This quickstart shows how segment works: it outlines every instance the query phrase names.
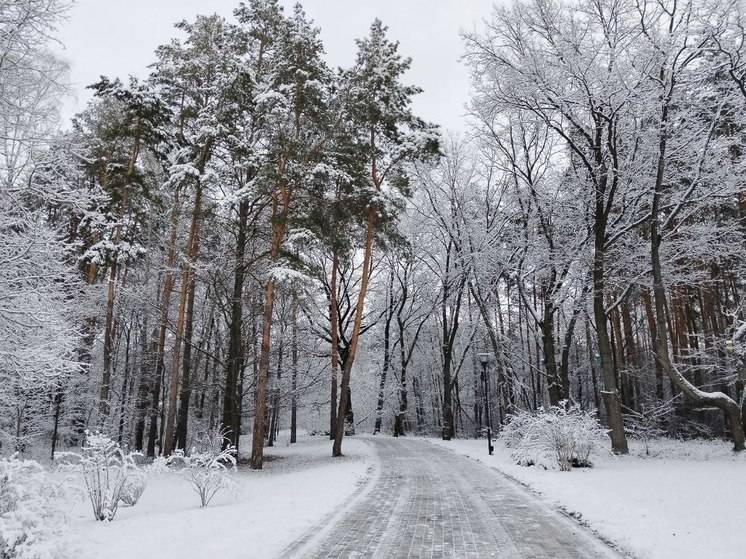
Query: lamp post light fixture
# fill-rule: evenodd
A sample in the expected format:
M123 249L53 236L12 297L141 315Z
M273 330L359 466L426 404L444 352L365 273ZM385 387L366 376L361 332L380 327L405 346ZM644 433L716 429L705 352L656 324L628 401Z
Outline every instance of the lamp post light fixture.
M494 448L492 444L491 427L490 402L489 391L489 380L487 371L487 367L494 357L492 353L478 353L477 356L482 366L482 379L483 389L484 407L486 422L486 427L489 456L493 454Z

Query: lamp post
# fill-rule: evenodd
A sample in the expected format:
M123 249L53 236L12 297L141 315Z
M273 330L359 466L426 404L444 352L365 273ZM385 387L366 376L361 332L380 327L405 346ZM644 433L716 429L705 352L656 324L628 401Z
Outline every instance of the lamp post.
M477 356L482 366L482 381L483 387L484 407L486 422L488 449L488 454L492 456L494 448L492 444L491 429L490 403L489 394L489 381L487 372L487 368L493 356L492 353L478 353Z

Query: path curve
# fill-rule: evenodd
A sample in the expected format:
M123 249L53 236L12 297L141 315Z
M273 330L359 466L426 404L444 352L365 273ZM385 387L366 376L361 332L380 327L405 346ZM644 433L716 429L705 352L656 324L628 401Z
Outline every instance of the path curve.
M364 438L377 449L379 470L368 486L359 490L343 513L327 519L287 549L281 556L326 559L358 558L385 559L401 558L518 559L617 559L621 557L574 522L548 507L515 483L486 466L423 440L377 436Z

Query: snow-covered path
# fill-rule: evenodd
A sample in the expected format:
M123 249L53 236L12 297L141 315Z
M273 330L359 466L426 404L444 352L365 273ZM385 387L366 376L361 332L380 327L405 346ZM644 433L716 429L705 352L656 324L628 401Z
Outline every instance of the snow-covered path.
M424 441L410 438L365 437L378 450L380 471L374 480L350 502L343 515L325 519L318 527L285 551L282 557L350 558L354 557L387 558L482 558L491 557L509 559L549 558L556 559L598 559L619 557L572 521L557 513L490 468Z

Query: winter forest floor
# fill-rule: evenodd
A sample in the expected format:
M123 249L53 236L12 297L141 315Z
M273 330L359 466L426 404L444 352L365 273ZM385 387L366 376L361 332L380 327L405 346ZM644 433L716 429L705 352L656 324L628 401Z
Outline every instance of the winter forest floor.
M470 440L444 441L429 439L434 445L446 447L463 456L468 456L504 473L528 487L544 501L573 515L601 536L638 559L669 559L696 558L741 559L746 551L746 533L743 529L743 514L746 503L746 456L732 454L729 443L717 441L651 441L650 456L646 456L640 443L631 440L630 456L616 457L610 454L596 456L593 469L575 469L570 472L550 471L535 467L520 467L511 461L509 450L497 441L494 456L487 456L486 440Z
M72 538L80 543L75 559L192 559L212 557L223 559L259 559L279 556L284 548L314 525L317 521L341 505L370 474L375 458L369 445L353 439L345 441L345 458L331 459L329 439L304 437L297 444L289 446L281 436L277 446L266 450L264 470L257 472L239 465L237 490L234 494L219 493L208 507L200 510L198 498L186 481L176 474L163 474L150 480L146 491L137 506L120 508L113 523L94 522L88 501L80 499L71 504Z
M113 523L94 522L88 502L80 498L70 503L71 538L79 543L75 558L144 559L220 557L224 559L383 557L409 557L597 559L627 556L639 559L705 558L732 559L743 557L746 537L740 527L746 495L743 473L746 456L734 456L725 442L652 441L649 456L634 442L628 457L595 456L593 468L561 472L514 465L505 446L497 441L494 457L487 456L486 440L452 440L361 436L345 439L345 458L332 460L327 438L302 436L292 447L282 435L275 447L266 449L265 470L256 473L240 465L235 492L218 494L209 506L201 510L189 484L177 474L162 474L151 477L143 497L135 507L122 507ZM608 541L620 554L600 542Z

